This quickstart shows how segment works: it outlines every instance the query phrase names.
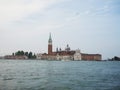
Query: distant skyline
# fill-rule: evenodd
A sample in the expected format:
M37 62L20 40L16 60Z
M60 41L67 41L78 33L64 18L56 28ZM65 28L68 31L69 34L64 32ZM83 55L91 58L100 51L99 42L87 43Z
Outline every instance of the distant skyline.
M64 49L68 43L71 48L71 49L75 50L79 48L83 53L98 53L102 54L104 60L105 59L110 58L114 56L120 56L120 4L120 0L0 0L0 56L8 54L10 54L19 50L30 51L37 53L42 53L47 52L47 48L49 35L50 31L52 36L53 42L53 48L55 51L57 47Z

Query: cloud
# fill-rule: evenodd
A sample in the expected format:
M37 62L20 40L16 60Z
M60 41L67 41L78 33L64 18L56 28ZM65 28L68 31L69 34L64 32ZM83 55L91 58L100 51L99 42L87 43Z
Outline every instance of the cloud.
M31 14L39 12L40 13L41 13L47 8L51 5L60 1L61 0L55 1L57 0L0 0L0 19L2 22L6 22L10 21L19 20Z
M101 0L99 1L95 0L91 0L89 3L89 4L86 9L79 13L79 14L84 16L85 15L89 16L87 15L92 16L100 16L98 15L103 16L112 14L114 13L110 11L113 11L113 7L115 11L115 9L116 5L114 3L119 1L115 0L117 1L113 0L105 0L107 1ZM86 6L85 5L85 7L86 7ZM117 8L116 7L116 9L117 9Z

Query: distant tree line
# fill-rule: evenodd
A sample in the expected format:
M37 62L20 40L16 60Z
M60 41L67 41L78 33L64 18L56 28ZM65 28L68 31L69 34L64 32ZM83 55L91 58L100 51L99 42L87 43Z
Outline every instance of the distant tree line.
M18 51L14 53L11 55L16 56L27 56L29 60L30 59L36 59L36 56L34 52L34 54L31 52Z
M120 61L120 57L115 56L111 59L108 60L112 61Z

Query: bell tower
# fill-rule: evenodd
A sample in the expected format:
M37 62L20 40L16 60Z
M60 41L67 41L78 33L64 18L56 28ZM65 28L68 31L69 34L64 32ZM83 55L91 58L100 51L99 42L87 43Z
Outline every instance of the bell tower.
M52 55L52 42L51 33L49 34L48 47L48 55Z

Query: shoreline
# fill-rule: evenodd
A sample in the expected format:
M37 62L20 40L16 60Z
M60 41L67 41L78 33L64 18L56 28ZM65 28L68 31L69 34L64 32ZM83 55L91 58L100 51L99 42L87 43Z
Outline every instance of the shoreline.
M103 62L112 61L120 61L120 60L49 60L37 59L5 59L4 58L0 59L1 60L23 60L28 61L26 60L31 61L29 60L34 61L34 60L37 61L66 61L64 62L71 61L94 61L101 62L105 61Z

